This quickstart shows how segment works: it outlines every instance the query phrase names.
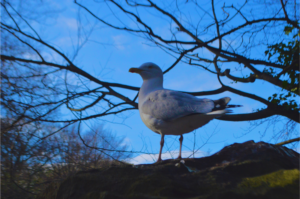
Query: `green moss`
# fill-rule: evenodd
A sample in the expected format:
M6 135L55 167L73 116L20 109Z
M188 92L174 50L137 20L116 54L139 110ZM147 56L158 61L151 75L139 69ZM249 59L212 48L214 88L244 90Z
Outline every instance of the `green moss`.
M273 188L286 189L296 194L298 193L299 185L299 171L298 169L294 169L292 170L280 170L267 174L259 176L249 178L245 178L238 184L237 189L238 187L237 192L243 193L248 192L254 192L258 194L264 194Z
M272 162L273 161L261 160L245 160L247 161L237 162L233 164L229 164L228 166L225 166L223 170L237 177L242 178L259 176L277 171L281 169L282 167L276 163Z

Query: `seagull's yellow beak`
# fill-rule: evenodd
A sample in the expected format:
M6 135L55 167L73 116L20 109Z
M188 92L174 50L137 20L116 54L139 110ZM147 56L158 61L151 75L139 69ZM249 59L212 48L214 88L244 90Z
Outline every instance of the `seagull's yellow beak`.
M143 71L142 69L136 68L131 68L130 67L129 72L134 73L139 73Z

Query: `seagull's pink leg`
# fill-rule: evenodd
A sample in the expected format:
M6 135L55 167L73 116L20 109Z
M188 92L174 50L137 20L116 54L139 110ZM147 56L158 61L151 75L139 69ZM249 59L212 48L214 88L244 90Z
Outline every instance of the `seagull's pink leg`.
M165 135L161 134L160 148L159 156L157 162L158 162L162 161L161 156L162 150L164 143L164 136Z
M177 159L181 159L182 157L181 158L182 145L183 137L184 136L180 135L179 142L180 142L180 146L179 155Z

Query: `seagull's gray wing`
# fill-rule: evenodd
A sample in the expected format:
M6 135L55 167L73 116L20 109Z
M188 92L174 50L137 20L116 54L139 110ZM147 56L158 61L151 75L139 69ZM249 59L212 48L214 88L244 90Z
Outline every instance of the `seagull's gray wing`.
M159 90L152 92L146 96L146 99L143 104L139 108L141 109L142 113L150 115L155 118L160 119L167 121L171 121L176 119L182 117L193 114L202 113L206 113L211 112L214 107L214 103L213 100L207 99L200 99L188 94L176 91L166 90Z

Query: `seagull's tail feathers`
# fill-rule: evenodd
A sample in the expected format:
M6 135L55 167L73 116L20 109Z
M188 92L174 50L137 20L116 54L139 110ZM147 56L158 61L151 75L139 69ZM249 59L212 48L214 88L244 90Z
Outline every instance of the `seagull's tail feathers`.
M228 108L234 108L243 106L241 105L228 105L228 104L231 99L232 98L226 97L222 98L221 98L217 100L212 101L214 102L214 108L213 108L211 113L216 111L219 110L224 110L226 111L222 114L226 113L230 113L232 111L225 109Z
M224 115L222 114L233 112L230 110L224 109L222 110L214 110L211 112L206 113L206 115Z

